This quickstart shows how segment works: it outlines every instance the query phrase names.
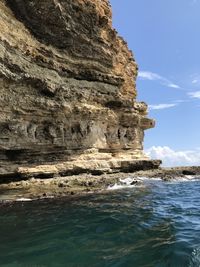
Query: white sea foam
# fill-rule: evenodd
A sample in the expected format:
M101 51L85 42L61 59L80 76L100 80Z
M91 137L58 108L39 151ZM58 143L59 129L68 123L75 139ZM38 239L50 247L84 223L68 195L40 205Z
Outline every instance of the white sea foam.
M149 178L144 176L145 177L138 177L137 180L142 181L161 181L162 179L158 177L153 178Z
M154 178L150 178L143 176L145 177L136 177L134 178L128 177L124 179L119 179L119 182L113 185L108 186L107 190L117 190L125 188L130 188L137 187L146 185L144 184L150 182L162 181L164 182L162 178L158 177ZM174 178L168 181L170 183L188 182L196 180L200 178L199 176L189 175L185 175L187 176ZM166 180L165 182L167 182Z
M33 200L29 198L25 198L21 197L23 198L19 198L15 200L19 202L23 201L23 202L27 201L31 201Z
M195 248L197 249L194 249L191 256L190 261L189 267L193 267L200 266L200 248Z
M136 186L138 186L139 179L136 179L134 178L129 177L124 179L119 179L119 182L113 185L108 186L108 188L106 189L111 190L116 190L126 188L132 188Z
M198 180L200 179L200 177L195 175L186 175L183 177L177 177L173 180L176 182L188 182Z
M121 181L119 182L125 185L132 185L130 184L136 180L133 178L128 177L128 178L118 180Z

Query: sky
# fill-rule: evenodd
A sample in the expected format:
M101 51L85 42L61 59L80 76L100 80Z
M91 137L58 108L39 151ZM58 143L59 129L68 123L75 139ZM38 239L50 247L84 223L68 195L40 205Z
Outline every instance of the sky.
M138 100L147 102L149 106L149 117L156 119L156 127L146 131L144 145L146 153L151 157L162 159L164 166L189 165L200 165L200 56L200 0L156 0L152 1L146 0L110 0L113 11L113 26L118 32L128 43L129 49L133 51L134 56L139 67L139 72L137 82Z

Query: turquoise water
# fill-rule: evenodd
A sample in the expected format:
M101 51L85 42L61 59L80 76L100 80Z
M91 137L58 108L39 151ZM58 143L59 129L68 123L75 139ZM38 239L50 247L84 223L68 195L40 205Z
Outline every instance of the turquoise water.
M70 200L48 200L1 205L0 210L0 267L7 267L114 267L173 267L195 267L200 266L200 181L164 183L160 181L146 181L145 186L112 191L106 194L101 194L86 196Z

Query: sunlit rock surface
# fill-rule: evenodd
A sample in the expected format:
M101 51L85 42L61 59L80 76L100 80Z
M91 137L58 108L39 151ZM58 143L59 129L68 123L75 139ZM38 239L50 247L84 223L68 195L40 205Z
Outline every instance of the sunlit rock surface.
M112 19L111 8L107 0L0 0L0 140L0 176L14 176L16 177L42 175L49 177L85 172L99 173L103 172L126 171L158 167L160 161L151 161L143 154L143 146L144 130L154 127L154 121L147 117L147 104L136 102L136 89L137 65L125 42L112 27Z

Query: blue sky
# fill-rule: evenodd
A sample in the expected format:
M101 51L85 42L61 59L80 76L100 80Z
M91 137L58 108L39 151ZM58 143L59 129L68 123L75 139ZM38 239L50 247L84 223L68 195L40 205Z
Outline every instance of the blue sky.
M113 24L119 33L128 43L129 47L133 52L136 60L139 66L139 76L137 80L138 100L143 100L149 104L149 117L156 119L157 124L155 129L146 131L145 140L145 149L150 156L156 158L160 157L164 161L164 165L200 165L200 60L200 0L156 0L152 1L146 0L110 0L113 10Z

